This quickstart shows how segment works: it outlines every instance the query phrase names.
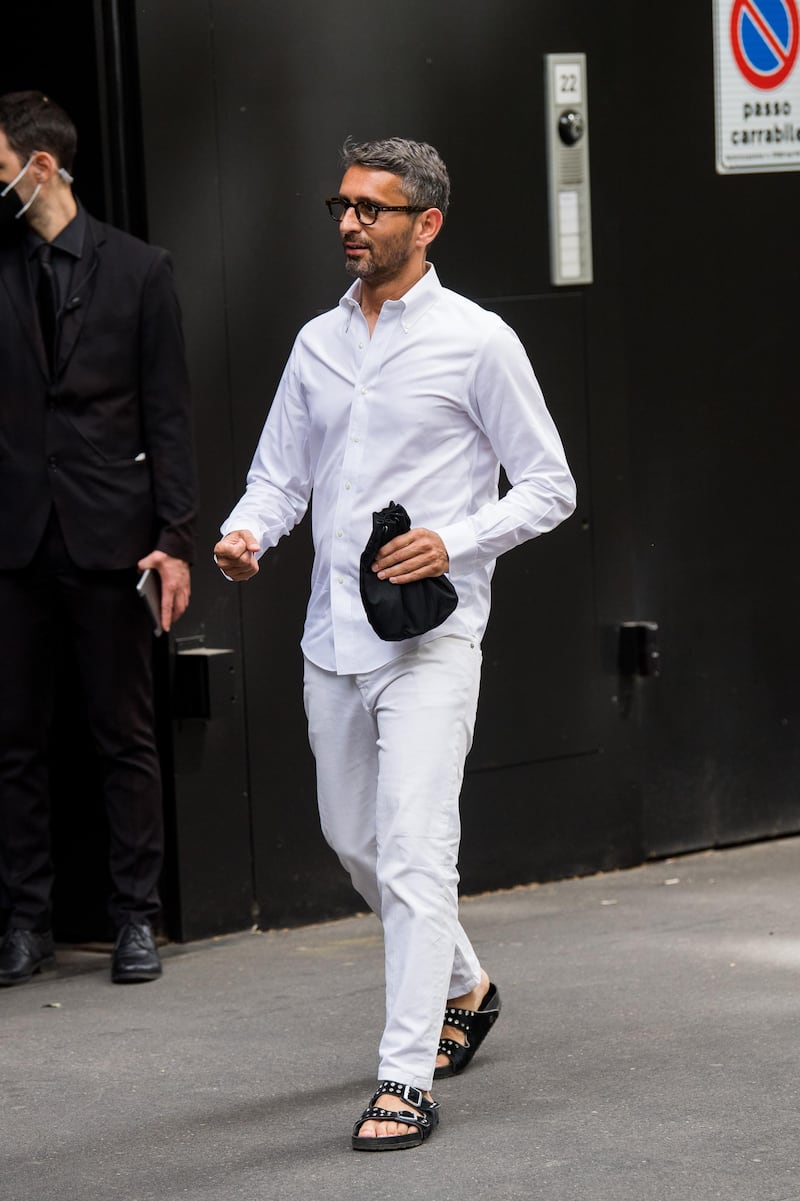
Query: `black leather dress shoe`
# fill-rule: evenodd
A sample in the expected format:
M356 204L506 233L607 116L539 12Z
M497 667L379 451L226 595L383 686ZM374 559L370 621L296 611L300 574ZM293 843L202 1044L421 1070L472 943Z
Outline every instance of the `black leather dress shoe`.
M11 928L5 934L0 945L0 986L10 986L25 983L36 973L55 968L55 961L52 934L48 932L38 932L25 929Z
M113 983L131 983L152 981L162 975L162 966L150 923L143 920L130 920L119 929L112 954L111 969L111 978Z

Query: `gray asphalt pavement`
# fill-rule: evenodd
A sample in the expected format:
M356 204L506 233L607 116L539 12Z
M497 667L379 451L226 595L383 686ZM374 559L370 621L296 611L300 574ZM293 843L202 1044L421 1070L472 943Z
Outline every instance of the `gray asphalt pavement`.
M800 1201L800 1064L800 931L798 927L799 838L791 838L649 864L636 869L465 898L462 918L503 998L502 1015L467 1072L435 1086L443 1122L420 1149L366 1156L349 1150L350 1128L372 1092L382 1015L382 956L379 926L368 916L288 931L248 932L164 949L165 976L152 984L114 987L108 977L108 955L61 949L59 969L21 987L0 990L0 1198L9 1201L457 1201Z

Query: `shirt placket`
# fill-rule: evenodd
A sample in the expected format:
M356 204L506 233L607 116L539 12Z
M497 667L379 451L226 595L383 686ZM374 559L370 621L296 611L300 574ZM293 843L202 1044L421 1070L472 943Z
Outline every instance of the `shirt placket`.
M359 310L354 313L346 335L352 342L354 375L349 422L344 446L332 535L331 560L331 605L336 661L344 664L357 652L359 632L362 622L362 609L359 584L360 556L371 530L362 528L364 523L361 507L362 466L367 449L367 414L370 397L376 386L387 340L390 335L392 321L379 319L371 338L362 314Z

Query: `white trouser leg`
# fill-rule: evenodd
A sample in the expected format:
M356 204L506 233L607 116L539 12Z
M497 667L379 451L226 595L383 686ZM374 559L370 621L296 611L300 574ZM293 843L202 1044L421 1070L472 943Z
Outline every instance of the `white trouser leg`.
M473 948L458 921L457 864L460 837L459 800L465 758L472 741L479 686L481 655L477 642L444 635L374 672L341 677L306 663L305 700L311 745L316 759L320 818L324 835L351 876L354 885L383 923L386 972L386 1023L380 1049L379 1079L395 1079L422 1089L430 1088L446 999L470 991L479 981L480 967Z

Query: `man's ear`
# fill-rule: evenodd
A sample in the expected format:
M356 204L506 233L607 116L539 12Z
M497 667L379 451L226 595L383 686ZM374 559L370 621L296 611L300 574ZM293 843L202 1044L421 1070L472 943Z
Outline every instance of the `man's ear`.
M440 231L444 220L442 212L436 208L429 208L419 215L417 230L417 245L422 246L427 246L434 240Z
M37 183L43 184L58 174L59 168L59 164L53 155L46 151L39 151L34 156L32 160L30 169L34 178Z

